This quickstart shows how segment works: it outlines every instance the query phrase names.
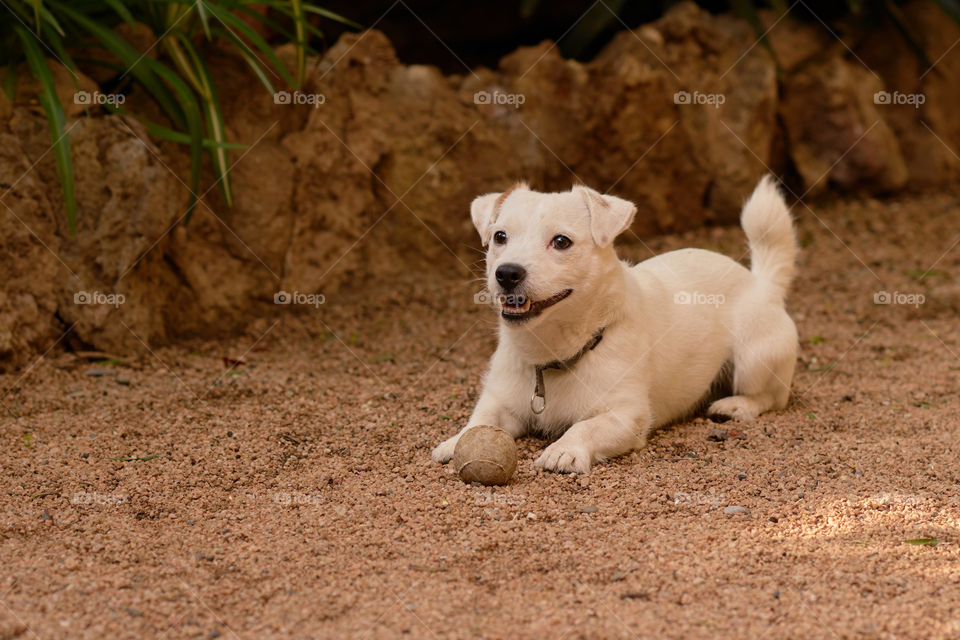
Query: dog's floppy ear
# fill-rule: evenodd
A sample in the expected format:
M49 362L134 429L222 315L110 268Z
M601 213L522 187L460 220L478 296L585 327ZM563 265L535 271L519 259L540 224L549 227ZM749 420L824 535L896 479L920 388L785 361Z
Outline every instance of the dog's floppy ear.
M502 204L511 193L516 190L529 188L525 182L518 182L502 193L492 193L479 196L472 201L471 208L471 219L481 238L483 246L487 246L494 229L495 223L499 215Z
M493 231L493 225L499 212L498 201L502 194L498 193L490 193L475 198L471 204L471 216L473 223L481 238L483 247L487 246Z
M637 210L634 204L619 197L601 194L594 190L582 185L577 185L573 189L582 196L590 217L591 234L596 244L602 247L610 245L617 236L628 228L632 222Z

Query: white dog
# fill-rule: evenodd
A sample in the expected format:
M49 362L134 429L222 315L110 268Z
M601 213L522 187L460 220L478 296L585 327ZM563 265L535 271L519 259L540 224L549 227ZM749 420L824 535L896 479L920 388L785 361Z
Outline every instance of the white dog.
M452 458L457 440L466 429L479 424L499 426L517 438L531 431L556 439L535 462L537 467L558 472L588 472L593 464L644 446L650 430L685 418L705 407L711 419L751 421L764 411L786 407L799 344L795 325L784 309L784 297L792 277L796 251L792 220L771 176L763 178L745 205L740 219L751 250L751 271L723 255L700 249L677 250L631 266L617 259L613 239L629 227L637 209L631 202L579 186L562 193L537 193L521 183L505 192L480 196L471 204L471 217L486 247L487 289L498 294L501 314L499 340L478 402L464 430L433 449L433 459L443 464Z

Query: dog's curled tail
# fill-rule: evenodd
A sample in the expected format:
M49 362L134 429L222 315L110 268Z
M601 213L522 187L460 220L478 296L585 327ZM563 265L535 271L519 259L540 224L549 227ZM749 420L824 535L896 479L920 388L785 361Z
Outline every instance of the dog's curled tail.
M776 185L775 178L769 174L763 177L744 206L741 216L741 225L747 235L751 256L751 271L758 277L771 283L777 290L781 296L785 294L792 279L797 248L793 224L786 204Z

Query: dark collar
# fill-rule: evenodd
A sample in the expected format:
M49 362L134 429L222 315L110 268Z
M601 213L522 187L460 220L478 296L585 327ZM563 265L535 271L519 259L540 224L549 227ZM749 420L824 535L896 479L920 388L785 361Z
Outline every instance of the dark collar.
M569 370L588 352L594 349L600 342L603 336L604 328L600 328L575 355L568 359L562 361L556 360L537 367L543 370L550 369Z
M574 367L584 355L595 348L601 341L603 336L604 328L600 328L576 354L570 358L561 361L557 360L541 365L535 365L535 390L531 400L531 410L538 415L544 411L546 406L545 395L545 386L543 376L543 370L552 369L567 371Z

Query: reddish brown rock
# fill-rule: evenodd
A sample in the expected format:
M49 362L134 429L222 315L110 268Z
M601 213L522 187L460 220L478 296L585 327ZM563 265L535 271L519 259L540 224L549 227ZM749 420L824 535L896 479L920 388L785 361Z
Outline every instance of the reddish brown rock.
M882 78L883 89L891 99L877 108L895 132L908 169L910 186L918 188L939 187L956 180L960 173L960 124L956 116L956 105L960 103L960 47L954 46L960 37L960 28L932 3L916 1L904 6L903 12L907 25L918 40L931 64L924 64L892 26L886 26L869 35L858 49L859 57Z
M832 185L843 189L879 193L891 192L906 185L908 175L897 138L874 102L875 94L883 89L880 79L856 62L838 56L821 63L807 66L784 79L779 112L785 126L790 156L804 183L804 193L809 196L824 192Z

